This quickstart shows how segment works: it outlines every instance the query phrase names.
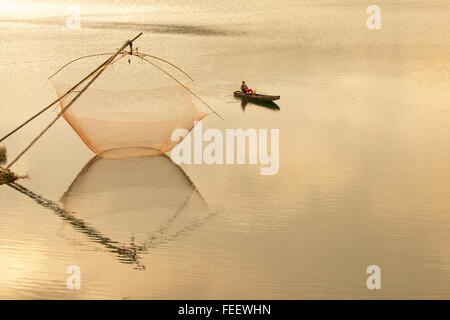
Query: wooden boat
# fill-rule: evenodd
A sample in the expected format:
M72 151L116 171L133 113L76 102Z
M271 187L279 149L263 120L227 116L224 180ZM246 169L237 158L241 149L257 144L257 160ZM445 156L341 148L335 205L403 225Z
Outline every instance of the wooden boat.
M259 94L246 94L241 91L235 91L234 93L234 97L239 98L245 100L243 99L250 101L262 101L269 102L277 100L281 99L280 98L280 96L275 96Z

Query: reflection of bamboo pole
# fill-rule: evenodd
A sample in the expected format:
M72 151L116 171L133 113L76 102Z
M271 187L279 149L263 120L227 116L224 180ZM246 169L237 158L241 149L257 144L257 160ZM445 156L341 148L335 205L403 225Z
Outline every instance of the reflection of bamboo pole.
M69 223L77 230L86 235L89 239L102 245L112 252L118 255L119 260L128 263L135 263L139 269L143 270L145 267L140 261L140 256L137 254L142 250L138 247L132 244L128 246L121 244L105 235L82 219L76 217L75 213L67 211L58 205L58 204L39 195L17 183L10 183L8 186L27 196L40 205L55 212L60 218Z
M57 99L33 116L19 126L15 129L0 139L0 143L6 139L15 133L33 120L49 109L55 104L62 100L80 85L97 72L110 61L111 58L107 60L79 82ZM135 40L143 34L141 33L132 40L127 41L118 52L119 53Z
M159 66L151 61L142 56L141 57L141 58L151 64L158 69L164 73L175 81L191 94L195 97L207 107L220 118L223 120L226 120L221 116L211 107L201 98L191 90L172 75L164 69Z
M199 191L181 167L173 163L167 155L163 155L167 160L178 169L179 174L182 174L188 180L193 192L188 196L180 207L164 222L153 232L146 237L141 243L134 243L133 238L130 244L121 243L111 238L90 224L89 222L77 217L77 213L66 210L58 204L26 188L18 183L14 182L9 183L8 186L33 200L43 207L52 211L63 220L73 226L75 230L80 232L85 235L88 239L103 246L108 250L116 255L119 261L123 263L134 263L139 270L145 270L145 264L141 262L142 254L148 253L148 249L157 248L192 232L208 222L219 213L215 210L209 208ZM190 200L195 193L201 202L207 207L206 216L198 221L192 221L179 229L174 224L186 208ZM67 196L78 179L88 172L89 168L100 158L94 157L83 169L63 196L63 198Z
M69 103L43 131L14 159L6 168L7 170L13 165L33 146L57 121L72 105L90 86L103 72L110 64L114 62L114 60L122 51L125 48L129 45L143 33L141 33L132 40L129 40L113 55L103 64L97 69L97 73L85 86ZM90 73L92 74L86 78L90 78L94 73Z

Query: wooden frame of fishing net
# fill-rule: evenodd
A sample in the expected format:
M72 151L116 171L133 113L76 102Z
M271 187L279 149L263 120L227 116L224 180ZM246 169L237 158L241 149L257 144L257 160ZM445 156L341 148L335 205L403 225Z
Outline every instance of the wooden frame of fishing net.
M197 122L209 114L201 110L194 104L194 97L210 108L203 100L190 90L189 86L193 81L185 72L168 61L134 51L124 51L111 63L105 67L101 75L63 115L65 119L89 148L99 156L105 158L132 158L163 154L173 149L182 140L172 141L172 132L177 129L186 129L189 133ZM55 73L50 79L59 98L63 96L87 71L98 65L105 55L112 55L110 53L85 56L71 61ZM84 86L85 81L58 102L62 111Z

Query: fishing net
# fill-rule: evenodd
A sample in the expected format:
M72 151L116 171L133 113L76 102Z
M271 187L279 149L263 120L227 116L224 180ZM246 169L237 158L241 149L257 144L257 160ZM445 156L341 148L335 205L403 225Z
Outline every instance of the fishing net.
M64 114L65 119L89 148L99 156L106 158L130 158L157 155L171 151L181 140L172 142L171 137L174 130L182 128L189 132L193 127L195 123L205 117L207 113L199 109L194 103L192 95L184 88L171 78L146 61L138 57L128 55L119 57L114 63L107 68ZM108 57L98 56L81 59L69 65L51 79L59 99L76 83ZM169 72L182 82L185 86L189 86L190 82L184 74L166 64L155 61L155 63ZM82 84L59 102L62 111L86 84Z

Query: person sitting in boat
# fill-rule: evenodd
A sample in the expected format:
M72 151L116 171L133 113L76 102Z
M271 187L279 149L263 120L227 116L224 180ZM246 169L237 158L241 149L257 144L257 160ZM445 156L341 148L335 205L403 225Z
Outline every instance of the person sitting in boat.
M254 91L253 90L248 88L245 82L246 81L243 81L241 87L241 91L246 94L254 94Z

